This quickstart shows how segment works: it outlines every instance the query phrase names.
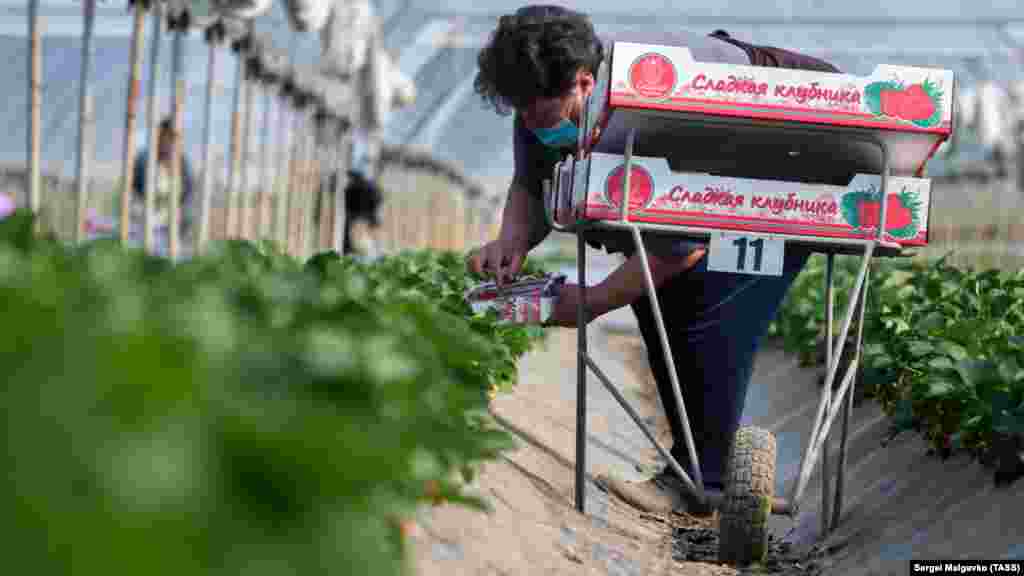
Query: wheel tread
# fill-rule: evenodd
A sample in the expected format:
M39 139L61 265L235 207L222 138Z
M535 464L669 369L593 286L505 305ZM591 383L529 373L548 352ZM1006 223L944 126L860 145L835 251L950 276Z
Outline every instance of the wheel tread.
M740 566L764 562L768 548L768 525L774 493L775 472L777 447L775 437L768 431L752 427L744 427L737 431L726 466L725 487L726 491L720 514L719 562Z

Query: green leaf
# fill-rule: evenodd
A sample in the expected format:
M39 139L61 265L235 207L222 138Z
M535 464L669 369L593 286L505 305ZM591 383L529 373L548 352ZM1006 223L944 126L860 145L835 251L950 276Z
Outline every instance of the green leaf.
M926 341L917 340L909 343L908 350L911 355L916 358L920 358L934 352L935 348L932 344Z
M957 362L967 359L967 350L962 346L954 342L948 341L943 341L938 344L939 351L944 354L945 354Z
M932 332L944 328L946 324L946 320L944 316L938 312L931 312L921 319L918 324L918 328L926 332Z
M937 377L929 381L927 391L925 395L926 398L939 398L951 395L955 389L955 384L946 379Z
M955 369L965 385L974 390L977 395L983 398L988 396L994 388L998 387L1002 382L997 365L989 360L967 359L957 363Z

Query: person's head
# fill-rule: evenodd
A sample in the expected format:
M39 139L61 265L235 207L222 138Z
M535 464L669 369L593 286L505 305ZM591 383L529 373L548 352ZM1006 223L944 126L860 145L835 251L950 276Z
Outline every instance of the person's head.
M522 8L513 14L502 16L488 43L481 51L478 58L479 71L475 80L475 90L503 116L514 110L526 127L531 130L547 145L559 147L575 143L584 102L593 89L598 67L604 56L603 47L587 15L557 6L534 5Z
M159 124L158 137L158 157L161 162L169 162L172 158L173 151L178 142L174 129L172 118L166 118Z

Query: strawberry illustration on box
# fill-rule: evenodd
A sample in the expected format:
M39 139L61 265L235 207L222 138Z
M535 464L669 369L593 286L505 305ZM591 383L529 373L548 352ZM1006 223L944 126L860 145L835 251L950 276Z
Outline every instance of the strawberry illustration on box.
M868 108L874 114L908 122L923 128L936 127L943 119L943 91L927 78L922 82L904 87L903 81L895 80L871 83L865 89L865 100Z
M889 194L886 200L886 234L901 240L914 239L922 230L922 212L923 204L918 194L903 187L899 194ZM842 212L845 219L851 226L863 230L877 230L881 216L881 196L876 187L872 186L867 189L852 192L845 195L842 201Z

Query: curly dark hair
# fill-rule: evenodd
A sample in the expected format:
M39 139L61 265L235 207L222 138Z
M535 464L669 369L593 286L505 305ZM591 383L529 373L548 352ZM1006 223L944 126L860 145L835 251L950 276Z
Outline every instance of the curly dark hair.
M501 115L508 115L512 110L525 108L538 98L553 98L561 96L570 90L578 70L583 69L595 74L604 56L603 47L588 16L559 6L535 5L522 8L514 14L502 16L488 43L481 51L478 57L479 70L474 83L475 91Z

